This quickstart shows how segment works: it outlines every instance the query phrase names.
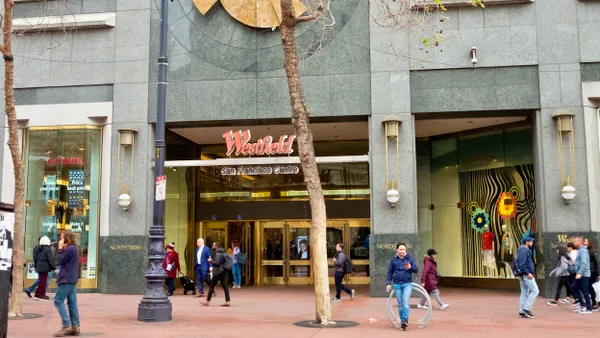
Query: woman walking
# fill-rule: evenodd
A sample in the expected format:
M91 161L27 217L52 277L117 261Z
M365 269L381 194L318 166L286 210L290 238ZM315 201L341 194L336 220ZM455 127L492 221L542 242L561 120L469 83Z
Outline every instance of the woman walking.
M50 239L43 235L40 239L39 244L36 248L33 253L33 257L36 271L38 273L39 283L35 292L34 299L42 301L47 301L46 292L48 279L48 274L55 269L55 263L50 245Z
M55 334L55 337L74 336L80 335L80 324L76 293L76 285L80 277L79 264L79 251L76 245L75 236L72 231L68 230L62 233L60 241L58 245L57 261L61 268L57 278L57 288L54 302L62 321L62 328L59 332ZM64 302L66 298L68 308L68 315Z
M421 285L429 294L433 296L439 305L442 311L446 309L450 304L443 303L441 299L439 290L437 286L438 282L438 276L439 276L436 258L437 258L437 253L435 249L429 249L423 261L424 265L421 280ZM418 308L423 309L427 309L426 300L425 296L422 296L417 306Z
M168 296L173 296L174 290L174 281L177 276L177 273L182 271L181 270L179 261L179 257L176 251L173 243L167 245L166 249L167 253L163 261L163 268L167 273L166 283L168 287Z
M557 260L557 266L549 275L550 278L554 277L558 277L558 283L554 300L546 302L549 306L558 306L559 299L561 295L562 289L564 287L566 291L566 297L569 298L571 297L571 289L569 281L570 274L568 270L569 270L569 266L573 263L566 247L559 246L557 252L558 255Z

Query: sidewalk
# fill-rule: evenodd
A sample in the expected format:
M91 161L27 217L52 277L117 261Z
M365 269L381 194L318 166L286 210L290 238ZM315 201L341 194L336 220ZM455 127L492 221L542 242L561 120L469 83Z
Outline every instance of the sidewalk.
M441 289L442 300L452 305L444 312L435 307L431 323L424 329L417 329L416 321L421 310L411 309L411 326L409 332L401 332L393 328L387 321L385 311L386 299L368 297L365 289L357 289L357 298L352 302L346 294L342 296L342 302L332 304L334 319L360 322L359 327L340 329L310 329L293 326L292 322L314 319L314 297L309 287L252 287L232 290L232 308L223 308L219 306L224 300L222 289L217 289L218 294L209 308L201 307L197 298L176 294L171 300L173 307L173 321L165 323L142 323L137 321L137 306L142 296L103 295L99 294L79 294L78 298L82 325L82 336L145 338L180 337L240 337L281 338L332 337L339 338L362 337L395 337L400 334L423 337L508 337L512 336L543 337L573 337L593 334L600 330L598 323L600 313L585 315L573 313L570 305L557 308L546 305L544 299L539 298L533 310L536 319L518 319L518 294L493 291L462 289ZM15 338L51 337L60 327L60 321L52 301L42 302L32 300L23 295L24 312L43 314L42 318L27 320L10 320L8 337ZM369 324L370 317L378 319L379 323Z

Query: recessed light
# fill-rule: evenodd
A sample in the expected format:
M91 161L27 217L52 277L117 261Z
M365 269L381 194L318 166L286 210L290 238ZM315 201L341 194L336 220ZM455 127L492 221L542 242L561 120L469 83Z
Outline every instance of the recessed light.
M469 124L472 124L474 122L472 121L468 121Z

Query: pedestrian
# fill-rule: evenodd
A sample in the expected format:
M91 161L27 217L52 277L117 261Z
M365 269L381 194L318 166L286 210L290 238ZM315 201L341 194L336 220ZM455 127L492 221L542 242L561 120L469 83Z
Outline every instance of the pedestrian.
M437 263L437 254L436 250L432 248L427 251L427 255L424 257L423 264L423 269L421 279L421 285L429 294L434 296L440 307L442 311L448 308L449 304L443 303L440 297L440 293L437 287L439 275ZM416 308L427 309L426 300L425 296L422 296Z
M578 251L575 263L576 275L575 280L571 287L575 295L582 295L580 306L573 311L582 314L592 314L592 304L590 299L589 284L591 274L590 265L590 258L589 253L585 245L582 237L575 237L574 242L573 242Z
M238 258L240 255L241 251L237 242L232 242L232 249L233 267L232 271L233 279L233 288L238 288L238 290L241 286L241 264L238 263Z
M346 265L346 257L343 251L345 246L341 243L336 244L336 256L332 259L334 263L335 270L334 274L334 278L336 287L336 293L335 297L330 301L337 302L341 301L341 292L342 290L350 295L352 301L355 297L355 290L347 288L343 283L343 279L347 272L345 267Z
M36 271L38 275L39 283L35 292L34 299L42 301L48 301L49 298L46 295L47 284L49 281L49 273L55 269L55 262L50 245L51 243L49 238L43 235L40 239L39 244L33 252L33 257Z
M402 243L396 244L396 253L389 263L387 275L386 286L387 293L391 291L392 287L394 288L399 309L399 313L401 322L401 329L405 331L408 329L409 313L410 311L409 302L412 292L412 275L418 273L418 266L412 258L407 252L406 244Z
M596 247L592 241L588 239L584 239L584 244L587 248L589 253L590 261L590 270L589 289L592 305L592 311L597 313L598 309L598 304L596 300L597 295L595 290L592 285L600 281L598 269L598 261Z
M80 274L79 267L79 251L75 241L75 236L72 231L68 230L62 233L58 246L57 257L58 263L61 267L57 280L58 287L55 295L54 302L62 321L62 328L59 332L55 334L55 337L74 336L80 335L80 323L76 293L76 285L79 279ZM68 315L64 302L66 298L68 308Z
M562 289L564 287L566 291L566 298L561 302L565 303L569 303L568 299L571 295L571 288L569 282L569 267L571 263L571 258L566 247L560 245L557 250L558 257L557 258L557 265L555 269L550 272L549 276L550 278L554 277L558 278L558 283L554 300L548 301L547 304L551 306L558 306L559 299L561 295Z
M569 271L569 286L571 286L575 280L576 272L575 267L575 263L577 256L578 251L573 242L569 242L567 245L567 250L569 254L570 259L568 273ZM570 299L571 305L575 307L579 307L583 303L581 299L581 293L571 288L572 298Z
M198 295L195 297L204 297L204 283L210 285L210 280L209 274L210 264L209 260L211 257L211 249L205 245L205 242L203 238L198 238L197 242L197 246L196 252L194 258L194 266L196 274L198 287Z
M522 245L518 248L516 260L517 271L513 271L514 275L519 279L521 292L520 294L519 311L519 316L525 318L535 318L531 311L534 303L539 293L539 290L535 280L535 266L532 257L531 248L534 242L534 239L530 237L524 237L522 240Z
M38 273L38 276L35 282L29 287L25 289L25 292L29 298L33 298L32 294L36 289L38 286L40 282L40 276ZM39 236L37 244L38 243L33 249L33 253L34 253L38 250L40 245L39 243L41 240L43 236ZM46 284L47 286L48 284L49 286L51 277L49 273ZM46 300L50 299L46 296ZM34 263L34 268L35 266L35 261Z
M166 249L167 253L163 261L163 268L167 274L166 282L168 289L168 296L173 296L174 291L175 287L174 286L174 282L177 276L177 273L181 271L178 254L175 250L174 244L172 243L167 245Z
M215 252L214 259L209 257L209 261L212 265L213 271L212 269L213 274L208 295L205 301L200 303L205 306L209 306L216 284L220 282L223 288L225 294L226 302L220 306L227 307L231 306L230 302L230 298L229 289L226 280L227 271L226 266L226 259L232 259L231 256L227 257L225 251L217 241L213 245Z

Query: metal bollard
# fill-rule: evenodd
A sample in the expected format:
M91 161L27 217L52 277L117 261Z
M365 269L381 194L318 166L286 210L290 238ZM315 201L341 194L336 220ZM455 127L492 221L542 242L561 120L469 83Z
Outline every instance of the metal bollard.
M426 298L427 302L429 305L424 316L418 320L419 325L418 328L424 328L428 324L431 319L432 313L432 307L431 300L428 293L421 285L412 282L413 286L413 290L415 290L419 293ZM388 298L387 303L386 312L388 320L395 328L400 328L400 320L398 312L394 310L392 300L396 298L395 295L395 289L392 289Z

